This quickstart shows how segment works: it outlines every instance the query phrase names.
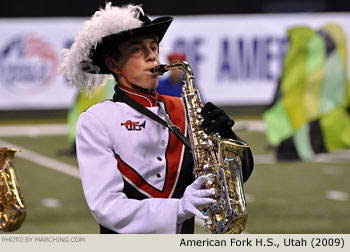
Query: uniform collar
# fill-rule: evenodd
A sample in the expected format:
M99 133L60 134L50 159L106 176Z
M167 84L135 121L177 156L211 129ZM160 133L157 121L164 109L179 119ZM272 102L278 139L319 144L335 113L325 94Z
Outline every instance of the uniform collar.
M158 93L154 90L153 90L148 94L143 93L138 91L133 90L124 86L119 85L118 88L123 91L125 92L125 94L145 107L156 107L157 105L158 97Z

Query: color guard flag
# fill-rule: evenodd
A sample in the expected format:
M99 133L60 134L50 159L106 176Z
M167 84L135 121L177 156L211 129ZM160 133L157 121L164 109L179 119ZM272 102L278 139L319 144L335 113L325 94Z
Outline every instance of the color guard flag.
M277 148L277 158L281 160L286 159L293 159L312 160L316 153L327 152L350 147L350 112L349 85L347 73L347 55L346 38L340 26L334 23L328 23L317 32L305 26L292 27L288 32L290 42L288 51L284 60L283 73L273 103L262 115L267 126L267 137L270 143Z

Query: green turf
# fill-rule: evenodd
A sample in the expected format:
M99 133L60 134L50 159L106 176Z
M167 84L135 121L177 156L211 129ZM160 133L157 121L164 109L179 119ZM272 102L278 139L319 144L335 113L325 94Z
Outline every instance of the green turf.
M254 202L248 204L248 210L249 214L248 223L246 230L249 233L350 233L350 200L342 201L337 201L328 199L324 196L328 190L333 190L350 193L350 188L348 180L350 173L350 164L340 161L336 163L290 162L279 162L275 164L257 164L251 177L245 185L245 192L254 197ZM273 150L268 145L265 135L259 132L238 132L238 134L250 144L252 148L253 154L273 154ZM332 175L327 174L325 170L335 171Z
M349 192L348 180L349 172L347 167L340 165L331 165L336 169L338 169L339 175L327 175L322 171L324 165L298 162L294 163L273 165L261 165L257 166L253 176L246 185L246 193L254 196L254 202L249 205L249 219L247 230L250 233L350 233L350 201L337 201L326 199L325 196L327 190L336 190L345 192Z
M256 164L255 169L250 179L245 185L245 192L254 200L248 203L249 218L245 232L250 233L350 233L350 200L340 201L330 200L325 197L326 191L333 190L350 193L350 188L348 180L350 176L349 163L342 162L332 163L292 162L279 162L275 164ZM81 186L80 180L45 168L21 159L19 153L16 159L16 169L22 191L28 207L28 216L18 233L99 233L98 228L85 202ZM63 136L31 138L27 137L7 137L1 139L73 165L77 165L75 158L58 156L58 150L68 148L67 139ZM263 133L253 132L238 132L240 136L251 145L254 155L267 154L273 154L272 148L267 148L267 142ZM40 202L45 198L54 198L60 200L63 205L59 208L46 208ZM202 226L196 228L197 232L202 233ZM334 171L334 174L328 174L327 171Z

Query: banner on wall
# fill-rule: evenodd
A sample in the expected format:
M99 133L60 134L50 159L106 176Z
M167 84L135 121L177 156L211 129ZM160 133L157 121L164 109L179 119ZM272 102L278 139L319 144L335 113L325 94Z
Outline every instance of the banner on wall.
M77 90L73 87L66 85L66 81L64 76L58 74L57 68L61 61L60 50L65 47L69 47L71 44L82 20L80 19L65 19L0 19L0 110L41 109L64 109L70 107L74 99Z
M272 101L281 73L284 56L288 48L287 30L298 25L306 25L312 28L318 28L329 22L338 23L349 37L350 31L350 14L343 14L321 14L243 15L180 16L175 18L161 44L161 62L166 63L166 55L174 50L185 52L196 77L195 81L205 101L211 101L222 106L253 105L267 105ZM66 109L71 107L78 91L73 87L67 85L65 77L58 74L57 67L61 60L60 50L71 45L85 18L58 18L32 19L0 19L0 88L0 110L37 109Z

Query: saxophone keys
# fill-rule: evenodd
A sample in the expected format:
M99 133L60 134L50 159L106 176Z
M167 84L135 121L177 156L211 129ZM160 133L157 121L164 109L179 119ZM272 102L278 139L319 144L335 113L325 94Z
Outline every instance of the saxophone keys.
M183 96L190 99L194 98L196 94L193 92L186 92L188 90L184 91L187 93L182 94L185 95Z
M205 143L201 144L202 149L205 150L209 150L210 149L210 145L208 143Z
M200 150L204 150L206 151L210 149L210 147L209 143L205 142L202 142L202 143L195 145L195 149Z
M213 169L211 165L207 163L206 162L203 166L203 169L204 173L210 175L213 171Z
M191 93L188 93L188 97L191 98L195 97L197 95L193 92L189 92Z
M207 174L206 177L206 183L210 186L212 186L214 184L215 180L215 176L214 175L210 173L211 174ZM215 192L214 193L215 195Z
M197 114L196 112L195 117L198 121L200 121L204 118L198 113Z
M203 140L208 140L208 135L206 133L202 132L200 134L200 139Z

